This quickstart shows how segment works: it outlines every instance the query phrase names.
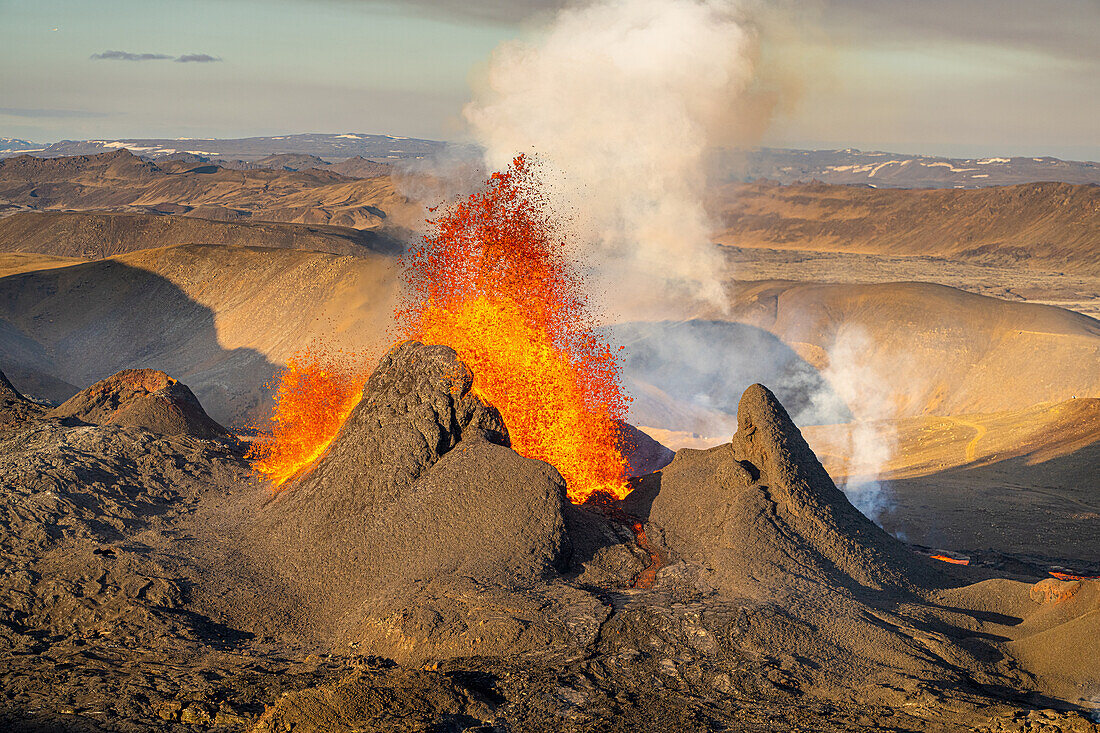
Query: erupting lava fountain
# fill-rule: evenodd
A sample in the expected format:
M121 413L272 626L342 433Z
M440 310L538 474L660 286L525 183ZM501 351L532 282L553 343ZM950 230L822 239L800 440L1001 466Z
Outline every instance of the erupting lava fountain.
M628 400L621 387L621 365L614 350L598 333L583 290L579 269L567 255L565 238L558 232L531 160L521 154L506 171L492 174L483 189L430 218L424 242L410 251L405 260L406 301L398 316L405 338L452 347L473 372L475 393L499 409L509 430L514 450L527 457L543 460L556 467L566 481L570 500L579 504L598 491L622 498L628 493L617 421L624 417ZM313 463L329 445L360 396L365 376L361 371L304 352L290 361L277 389L274 433L254 450L257 469L279 487Z

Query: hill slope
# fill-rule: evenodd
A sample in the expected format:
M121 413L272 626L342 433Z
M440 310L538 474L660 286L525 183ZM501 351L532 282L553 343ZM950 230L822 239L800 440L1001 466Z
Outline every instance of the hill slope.
M152 368L183 376L216 421L238 428L252 423L270 409L264 385L288 356L323 335L333 347L378 354L392 339L384 332L392 316L397 285L395 259L371 253L361 257L343 257L319 252L210 245L188 245L137 252L73 266L14 275L0 279L0 349L6 356L5 370L20 389L56 400L68 398L63 385L87 385L125 368ZM34 377L29 385L19 380Z
M228 222L166 215L88 212L20 212L0 220L0 252L38 253L58 257L97 259L144 249L197 243L309 250L355 256L374 251L396 252L401 245L373 231L364 231L343 227L265 222L247 223Z
M152 162L141 160L125 149L109 153L49 159L21 156L0 161L0 211L37 210L115 210L175 214L189 214L211 219L245 219L345 226L361 229L379 227L384 223L399 224L419 215L420 209L399 193L390 177L354 179L314 168L304 171L266 169L232 170L208 164L182 165L177 160L163 168Z
M915 543L972 554L991 548L1020 555L1014 560L1027 562L1043 572L1059 561L1081 572L1100 572L1100 548L1094 540L1100 530L1100 399L1076 399L1002 412L908 418L877 425L877 430L893 442L892 454L880 468L879 479L889 481L881 525ZM833 477L845 480L852 425L824 425L803 429L807 439Z
M923 283L861 285L767 282L738 284L728 316L695 326L624 324L614 330L630 344L625 377L646 392L635 406L634 423L707 434L708 420L728 425L730 393L748 380L767 379L798 411L803 424L847 419L848 414L865 419L1023 409L1037 402L1100 396L1100 322L1060 308L1008 302ZM21 390L61 400L72 394L43 394L20 380L32 371L69 385L85 385L124 368L155 368L184 377L217 420L234 425L258 410L262 384L291 353L323 334L334 348L381 351L395 336L386 334L399 288L397 259L368 252L354 259L324 253L239 246L187 245L135 252L95 262L0 277L0 340L13 362L5 369ZM756 362L738 357L738 344L751 343Z
M1056 307L1005 301L928 283L824 284L769 281L739 284L734 290L732 320L748 323L775 334L816 369L829 372L829 380L857 418L1000 411L1025 408L1038 402L1066 400L1074 396L1100 397L1100 321Z
M990 264L1007 264L1100 276L1100 186L1039 183L969 190L888 190L819 184L781 186L759 183L726 185L715 192L713 206L724 227L715 239L722 244L745 247L903 255L937 255Z

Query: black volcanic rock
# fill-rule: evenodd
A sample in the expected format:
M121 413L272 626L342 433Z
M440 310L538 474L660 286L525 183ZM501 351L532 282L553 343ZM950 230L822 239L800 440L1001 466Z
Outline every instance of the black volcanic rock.
M146 369L127 369L119 372L88 387L48 413L50 417L75 419L90 424L134 427L166 435L187 435L206 439L225 438L229 436L228 431L208 416L189 388L161 371Z

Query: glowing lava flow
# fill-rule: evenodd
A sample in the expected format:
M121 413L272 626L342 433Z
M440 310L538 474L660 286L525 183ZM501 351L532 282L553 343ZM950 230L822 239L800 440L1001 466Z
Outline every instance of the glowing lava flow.
M1100 580L1100 576L1092 575L1081 575L1058 571L1049 571L1049 575L1050 575L1059 580L1067 581L1080 580Z
M294 354L281 374L276 389L272 432L268 437L253 444L248 453L255 471L270 479L275 491L319 458L338 433L340 428L361 397L366 378L355 366L356 360L345 354L334 357L326 353L306 350Z
M485 188L432 219L422 247L411 251L406 261L406 279L412 294L403 315L408 338L451 346L474 373L474 389L502 412L515 450L528 457L544 460L557 468L566 481L570 500L578 504L598 490L620 498L626 495L625 461L617 446L618 429L615 420L625 413L626 399L620 388L620 366L608 345L596 334L582 293L577 269L566 257L555 231L529 160L520 155L506 171L493 174Z

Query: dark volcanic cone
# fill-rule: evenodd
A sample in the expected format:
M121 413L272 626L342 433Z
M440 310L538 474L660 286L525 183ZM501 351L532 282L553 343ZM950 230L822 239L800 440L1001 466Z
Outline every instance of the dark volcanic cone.
M472 375L450 347L404 342L393 349L380 362L365 386L361 402L355 407L325 455L286 491L287 505L300 505L312 524L326 524L329 518L392 502L444 455L464 439L479 438L504 447L511 445L503 421L496 409L471 394Z
M861 685L860 680L894 667L922 679L950 679L952 685L964 684L940 658L974 671L983 665L966 650L930 633L926 620L929 597L938 589L965 583L951 566L938 567L887 534L856 510L827 474L777 398L759 383L747 388L738 405L738 429L730 443L707 450L680 450L654 483L623 502L628 512L649 517L655 536L662 536L673 558L664 578L674 582L676 571L694 587L744 605L751 619L728 621L742 646L778 650L813 661L809 668L830 671L826 674L813 674L815 687L827 691L834 685ZM897 704L896 692L884 683L866 693L885 704ZM663 587L660 572L654 589Z
M50 417L75 418L83 422L100 425L107 424L139 428L166 435L186 435L209 439L229 437L228 431L208 416L197 399L188 387L160 371L147 369L121 371L88 387L48 413Z
M507 431L497 410L471 393L472 375L450 347L404 342L385 356L367 383L363 397L324 456L309 473L288 486L263 513L263 531L282 577L300 592L310 626L334 634L338 645L357 642L399 661L542 648L572 634L558 618L575 615L579 628L603 609L590 595L553 582L571 551L564 524L565 486L557 470L543 462L524 458L508 447Z
M618 431L618 447L627 463L627 477L632 478L639 477L660 470L669 464L676 453L639 429L624 421L616 420Z
M649 518L664 529L670 547L688 559L701 561L713 570L718 586L742 591L753 584L789 586L789 577L839 588L928 587L935 584L939 570L872 523L854 507L832 481L779 401L768 389L756 383L746 390L738 406L738 429L731 443L704 451L682 450L663 472L659 492L653 500ZM627 499L637 506L645 497Z

